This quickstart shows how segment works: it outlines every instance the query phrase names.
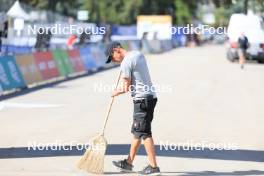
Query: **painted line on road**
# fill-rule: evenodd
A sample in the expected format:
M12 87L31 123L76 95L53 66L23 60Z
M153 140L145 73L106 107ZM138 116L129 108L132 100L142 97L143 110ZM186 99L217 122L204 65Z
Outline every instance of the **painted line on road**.
M64 104L46 104L30 103L17 103L5 102L1 102L0 105L0 111L4 109L5 108L59 108L65 106Z

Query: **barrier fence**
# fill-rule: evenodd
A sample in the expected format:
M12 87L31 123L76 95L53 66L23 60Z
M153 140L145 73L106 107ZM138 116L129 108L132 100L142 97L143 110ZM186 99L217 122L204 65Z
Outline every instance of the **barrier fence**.
M21 88L25 87L25 83L20 70L17 65L13 56L2 56L0 60L0 74L1 86L4 92L5 91L15 88Z
M115 64L105 64L106 58L104 54L105 46L103 43L97 43L70 50L58 49L51 51L38 52L23 54L17 54L13 56L6 55L0 57L0 96L34 86L46 84L48 82L60 80L69 77L73 77L77 75L81 75L91 71L95 72L105 68L113 67ZM134 40L136 41L121 41L122 45L129 50L140 49L148 53L155 53L159 52L166 51L172 48L171 41L152 41L144 42L142 46L140 41Z

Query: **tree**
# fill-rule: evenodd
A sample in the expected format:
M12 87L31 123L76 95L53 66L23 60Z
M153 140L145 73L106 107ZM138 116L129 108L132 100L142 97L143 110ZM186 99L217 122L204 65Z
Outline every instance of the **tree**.
M244 0L244 14L247 14L248 10L248 0Z
M135 23L137 15L139 14L138 10L140 6L142 1L140 0L135 1L119 0L85 0L82 5L81 8L82 9L88 10L89 12L90 21L98 23L101 22L117 23L122 24L130 24Z
M28 5L38 9L46 10L59 13L66 16L71 16L75 17L78 7L79 4L78 1L68 0L45 0L47 1L39 0L20 0L20 2Z
M196 1L192 0L187 1L183 0L176 0L174 1L175 9L175 14L176 18L175 23L178 24L184 24L189 23L191 22L193 17L195 17L195 11L197 7Z

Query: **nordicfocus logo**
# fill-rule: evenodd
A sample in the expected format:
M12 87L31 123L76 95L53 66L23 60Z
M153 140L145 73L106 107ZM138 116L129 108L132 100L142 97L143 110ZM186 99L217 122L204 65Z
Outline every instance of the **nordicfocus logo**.
M27 150L40 151L50 151L48 150L55 151L71 151L75 150L79 151L86 150L90 147L92 147L92 150L105 150L106 148L105 144L103 143L99 143L96 145L91 145L91 143L80 143L76 141L64 142L59 140L55 140L57 141L47 143L34 141L29 141L27 146Z
M238 148L237 144L235 143L229 142L213 143L205 140L200 142L193 142L191 139L190 141L174 143L175 142L163 141L159 141L160 150L172 151L181 150L191 151L194 150L237 150Z
M161 84L155 84L155 87L154 85L150 86L146 85L141 86L141 91L146 92L163 92L161 93L172 92L173 90L173 85L168 84L164 84L160 85ZM108 93L114 91L115 87L115 85L108 84L102 83L94 83L93 86L93 92L106 92ZM134 85L130 85L128 91L131 92L135 92L136 90L136 86ZM122 85L121 85L119 89L119 90L122 89Z
M186 34L184 35L193 34L217 34L221 35L223 34L227 34L227 30L226 27L221 27L221 26L216 28L208 25L205 25L201 24L196 26L192 24L186 24L188 25L184 26L171 27L171 33L174 34Z
M71 34L79 35L83 34L83 33L91 35L104 35L106 32L106 27L86 26L82 26L74 24L65 25L59 24L55 24L53 25L43 26L31 25L27 26L27 32L30 36L32 34L34 35L41 34L64 35L73 35Z

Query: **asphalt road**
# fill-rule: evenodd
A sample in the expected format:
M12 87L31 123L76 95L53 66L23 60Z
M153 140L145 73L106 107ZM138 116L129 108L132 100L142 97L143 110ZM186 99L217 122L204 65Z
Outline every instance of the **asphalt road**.
M256 63L248 63L242 71L237 63L230 63L225 57L225 47L220 45L211 45L194 48L179 48L163 54L153 55L146 55L153 82L158 90L158 102L153 123L153 134L158 155L158 163L164 175L182 175L186 176L209 175L264 175L264 111L263 107L264 93L264 66ZM110 98L110 90L115 81L118 74L118 67L88 76L58 84L0 102L0 176L17 176L21 175L30 176L72 176L91 175L80 171L74 167L82 152L75 145L87 143L90 138L98 132L102 124ZM111 164L112 160L123 159L128 151L131 139L130 128L132 120L132 103L131 98L128 94L117 97L107 125L106 135L109 145L105 161L105 171L107 175L137 175L135 174L119 174ZM148 162L142 147L134 163L136 171L142 169ZM63 151L42 150L43 146L54 145L58 150L61 145L67 146L74 145L73 150ZM32 145L37 145L40 150L34 151ZM194 146L204 146L195 150ZM166 148L163 144L168 144Z

